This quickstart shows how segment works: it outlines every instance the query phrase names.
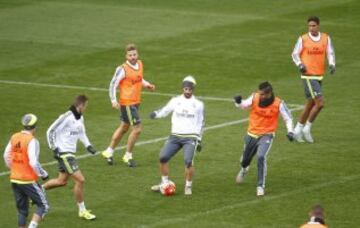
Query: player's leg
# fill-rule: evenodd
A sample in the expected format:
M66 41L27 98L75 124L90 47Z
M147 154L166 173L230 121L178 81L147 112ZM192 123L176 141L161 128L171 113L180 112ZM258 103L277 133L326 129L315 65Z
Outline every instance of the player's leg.
M115 131L112 136L110 143L107 149L103 151L102 152L102 156L106 159L107 159L108 164L111 165L113 164L113 154L116 147L119 143L122 138L127 132L129 128L130 124L122 120L119 126Z
M314 141L311 134L311 127L316 118L324 106L324 101L323 96L321 90L321 81L317 80L309 80L309 88L311 88L311 93L314 101L314 105L310 112L308 119L302 131L305 141L310 142L308 143L313 143Z
M79 169L71 175L73 180L74 180L74 193L75 199L79 208L79 217L88 220L92 220L96 218L96 216L86 209L84 201L84 190L85 178Z
M28 214L29 207L29 203L28 196L24 193L22 189L22 185L16 184L17 183L12 183L12 188L14 193L18 215L18 227L21 228L26 226L26 221Z
M29 197L32 201L37 207L37 211L33 214L31 222L28 227L35 228L36 228L45 215L48 211L49 209L49 205L44 191L41 186L37 183L34 183L30 185L24 186L24 191Z
M178 137L174 136L171 135L165 143L160 153L159 159L160 165L159 165L161 177L161 181L160 184L152 186L151 190L155 191L159 191L160 189L160 185L169 181L169 168L168 163L171 158L181 149L181 145L179 141L180 140Z
M244 148L242 156L240 158L240 170L236 177L235 181L239 184L243 182L246 174L248 172L249 166L254 155L255 155L257 146L257 141L258 139L247 134L246 135L244 138L245 143L244 144Z
M133 158L133 152L134 146L141 133L142 130L141 121L139 114L139 105L133 105L129 106L126 106L126 109L127 117L132 128L128 138L127 145L127 150L123 157L123 161L130 167L134 167L136 166L135 162Z
M185 138L181 140L183 141L182 142L184 150L184 154L185 172L185 178L186 180L184 194L187 195L191 195L192 193L192 179L194 172L194 170L193 161L197 144L196 140L191 138Z
M258 160L257 163L258 170L257 183L257 196L262 196L266 193L264 192L265 186L265 180L267 173L267 162L266 157L269 152L270 151L273 140L274 135L265 135L260 138L258 142L257 153Z
M69 176L74 172L74 170L78 169L77 165L75 163L74 167L70 164L72 159L70 159L75 157L73 156L75 155L67 153L69 154L62 154L58 160L58 165L59 173L57 178L51 179L41 186L46 190L49 190L53 188L65 186L67 184Z

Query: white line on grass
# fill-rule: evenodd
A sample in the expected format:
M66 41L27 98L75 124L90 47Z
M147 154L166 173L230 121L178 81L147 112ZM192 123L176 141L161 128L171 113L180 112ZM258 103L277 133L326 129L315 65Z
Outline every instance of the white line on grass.
M201 216L205 216L209 215L214 214L228 210L232 210L236 208L240 208L246 206L260 203L266 201L274 200L283 198L306 192L324 188L333 185L344 183L358 179L359 179L360 175L354 175L352 176L342 177L335 180L306 187L302 188L298 188L295 190L276 195L265 196L262 198L255 198L255 199L224 206L213 209L207 210L189 215L184 215L181 217L165 219L161 221L157 222L147 225L140 225L139 227L145 228L163 226L171 225L176 224L182 222L187 222Z
M1 85L2 84L21 85L33 86L42 87L47 87L65 89L71 89L84 90L97 91L108 92L107 88L90 87L80 86L65 85L57 84L48 84L44 83L26 82L18 81L4 80L0 80ZM221 101L233 102L233 99L229 98L218 97L202 96L196 96L200 99L204 100ZM143 94L160 96L173 97L179 95L179 94L164 93L156 92L148 92L144 91ZM289 106L293 107L297 107L300 105L296 104L288 104Z
M209 126L204 128L204 131L221 128L246 122L247 120L248 122L248 118L244 118L239 120L231 121L215 125ZM134 146L138 146L150 144L159 142L164 141L168 138L168 136L166 137L161 137L149 140L137 142ZM89 154L84 154L76 157L77 160L82 159L93 156L95 155ZM42 166L48 166L52 165L57 164L57 161L53 161L51 162L43 163ZM289 110L293 111L297 111L302 109L304 107L300 105L297 105L299 106L291 109ZM4 171L6 172L0 172L0 176L8 175L9 173L9 171ZM126 146L120 146L122 147L117 147L116 150L118 150L126 148ZM101 152L97 152L96 155L97 155Z

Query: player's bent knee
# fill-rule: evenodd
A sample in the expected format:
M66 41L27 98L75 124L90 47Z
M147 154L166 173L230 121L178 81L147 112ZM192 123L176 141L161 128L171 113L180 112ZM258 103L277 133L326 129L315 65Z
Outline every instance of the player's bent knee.
M189 168L193 166L193 164L192 160L185 160L185 164L186 168Z
M44 217L48 212L50 208L48 205L40 205L42 206L38 206L36 212L36 214L40 216L41 218L45 218Z
M165 156L162 157L161 156L159 160L161 164L167 163L170 159L169 157Z

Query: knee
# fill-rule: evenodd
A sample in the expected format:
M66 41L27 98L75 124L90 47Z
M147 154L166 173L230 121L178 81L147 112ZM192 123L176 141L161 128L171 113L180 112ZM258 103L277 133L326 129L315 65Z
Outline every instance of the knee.
M134 134L140 135L142 131L142 128L139 126L135 127L133 130Z
M27 218L28 214L28 209L18 209L19 216L22 216L23 218Z
M81 178L76 181L79 185L80 183L82 186L85 182L85 178Z
M319 111L320 110L324 108L324 102L321 102L316 105Z
M188 168L189 168L193 166L193 162L192 159L185 159L184 164L185 162L185 167Z
M160 159L159 160L161 164L167 163L170 159L170 157L166 156L160 156Z
M259 155L258 158L258 162L262 162L260 163L264 162L265 158L265 156L263 155Z
M40 216L41 218L45 218L44 217L48 212L50 208L49 205L45 204L47 205L42 205L37 207L37 209L36 214Z

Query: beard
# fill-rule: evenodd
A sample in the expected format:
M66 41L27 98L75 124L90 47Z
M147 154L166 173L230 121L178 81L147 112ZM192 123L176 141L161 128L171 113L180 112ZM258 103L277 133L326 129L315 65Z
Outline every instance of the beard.
M259 107L263 107L262 108L266 107L270 105L274 102L275 97L273 93L270 98L267 98L260 100L259 105Z
M184 93L185 98L189 99L190 97L191 99L192 94L193 93Z

